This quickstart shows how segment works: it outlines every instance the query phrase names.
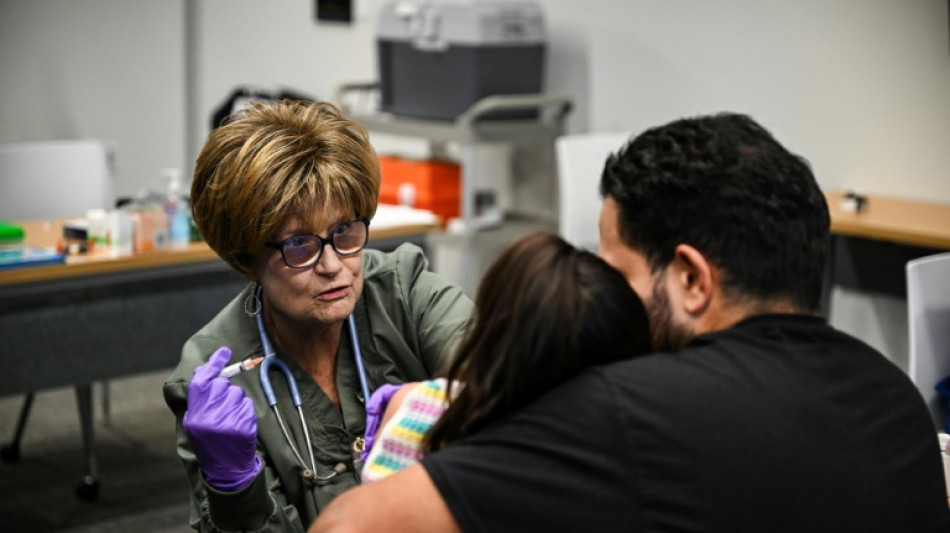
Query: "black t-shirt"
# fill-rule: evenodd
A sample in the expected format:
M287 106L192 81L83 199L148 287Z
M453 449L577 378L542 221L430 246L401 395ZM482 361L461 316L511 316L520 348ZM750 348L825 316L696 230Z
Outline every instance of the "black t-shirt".
M822 319L796 315L768 315L749 319L728 330L700 336L679 353L650 355L595 369L552 391L522 411L476 435L424 459L423 464L464 532L544 531L757 532L949 532L950 520L935 430L918 392L903 372L870 347L826 325Z

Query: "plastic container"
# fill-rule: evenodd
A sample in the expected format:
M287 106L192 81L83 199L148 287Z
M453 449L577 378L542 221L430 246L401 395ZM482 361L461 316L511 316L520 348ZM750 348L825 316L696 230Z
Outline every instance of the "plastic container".
M110 212L107 218L110 250L113 255L117 256L133 254L134 249L134 222L132 214L128 210L122 209L117 209Z
M0 221L0 258L9 257L18 257L21 252L25 233L22 227L18 225L6 222Z
M546 48L544 19L538 3L521 1L448 4L402 0L389 4L381 11L377 37L382 110L395 114L423 118L452 120L482 98L493 95L538 94L542 89L542 73ZM498 111L485 119L514 119L535 118L537 110Z
M180 249L187 248L191 241L191 220L189 204L184 194L179 171L175 169L164 169L163 174L167 180L167 198L165 204L165 209L168 216L168 228L169 244L172 249Z
M170 227L168 213L160 206L155 205L133 208L128 212L133 222L133 230L132 241L134 253L168 249L170 240L169 233Z
M443 161L415 160L394 156L379 156L382 180L380 191L380 203L403 205L431 211L441 218L443 225L460 214L460 202L461 170L459 164Z
M87 211L86 215L87 227L87 242L90 243L92 250L101 250L108 249L110 243L109 220L109 212L104 209L93 209Z

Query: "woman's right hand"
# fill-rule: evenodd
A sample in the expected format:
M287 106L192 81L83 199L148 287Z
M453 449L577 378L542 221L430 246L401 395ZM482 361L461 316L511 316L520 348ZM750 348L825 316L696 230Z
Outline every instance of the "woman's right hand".
M257 421L252 400L246 397L242 388L219 376L231 357L231 350L225 346L215 351L207 363L197 367L188 388L188 408L183 419L183 426L207 483L215 489L223 491L236 491L247 485L262 469L262 461L256 452L257 434Z

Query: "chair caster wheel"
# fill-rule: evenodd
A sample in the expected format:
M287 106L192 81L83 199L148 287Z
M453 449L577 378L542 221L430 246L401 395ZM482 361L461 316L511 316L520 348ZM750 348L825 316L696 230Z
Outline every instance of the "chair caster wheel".
M18 463L20 459L20 447L16 443L4 445L0 448L0 461L7 463L14 464Z
M99 481L92 477L87 475L82 478L75 488L75 495L82 500L92 502L98 499L100 487Z

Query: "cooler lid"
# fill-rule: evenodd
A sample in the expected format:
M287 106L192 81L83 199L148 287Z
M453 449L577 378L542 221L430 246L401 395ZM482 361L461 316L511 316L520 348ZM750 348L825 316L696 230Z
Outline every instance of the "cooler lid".
M420 49L433 50L445 49L450 45L532 45L543 44L545 37L544 19L540 6L532 1L502 2L480 2L469 4L441 4L428 1L401 0L389 4L382 9L377 37L386 40L408 41Z

